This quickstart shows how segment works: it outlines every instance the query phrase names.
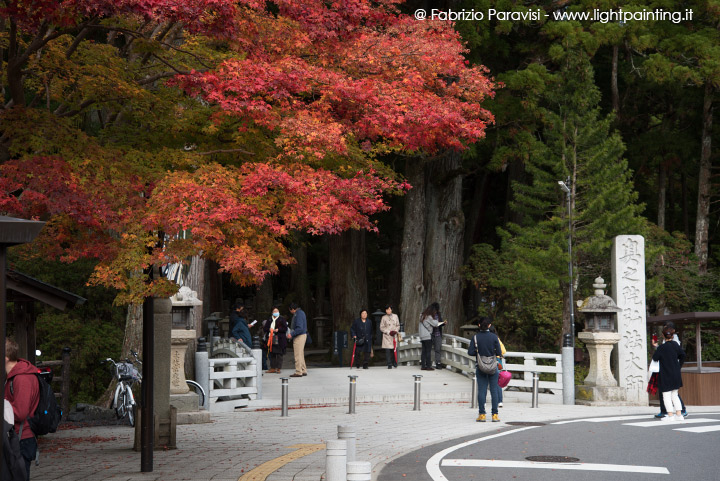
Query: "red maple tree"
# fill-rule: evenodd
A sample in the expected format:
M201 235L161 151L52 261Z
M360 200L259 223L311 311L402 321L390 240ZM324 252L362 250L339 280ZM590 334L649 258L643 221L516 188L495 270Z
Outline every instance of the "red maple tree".
M59 155L18 154L0 166L0 212L51 220L38 242L44 253L71 261L85 255L100 258L93 281L123 289L131 302L151 293L167 293L174 288L161 279L150 285L130 273L151 265L178 262L198 253L215 260L240 283L253 283L292 259L283 242L294 229L319 234L336 233L348 228L374 229L370 215L387 208L382 195L409 187L370 167L373 157L387 151L430 152L448 148L459 149L482 138L492 115L481 107L484 99L492 95L494 84L482 67L469 67L464 58L464 48L451 24L417 21L396 11L397 1L341 0L277 0L271 3L249 0L40 0L29 2L7 0L0 11L23 42L10 41L7 82L19 81L16 73L43 46L64 35L74 35L75 42L86 41L77 31L117 28L100 23L102 19L121 16L139 17L159 25L181 22L188 31L223 40L233 53L216 68L181 72L168 83L215 106L218 123L230 118L242 123L240 128L264 128L277 145L276 155L250 162L206 162L169 169L140 166L135 158L116 155L109 160L76 162ZM22 88L9 86L15 109L22 108ZM154 248L161 233L162 248Z

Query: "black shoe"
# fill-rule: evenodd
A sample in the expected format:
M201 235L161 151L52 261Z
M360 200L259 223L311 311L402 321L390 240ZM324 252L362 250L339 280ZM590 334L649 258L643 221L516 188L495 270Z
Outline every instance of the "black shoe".
M363 369L369 369L368 366L363 366Z
M392 366L387 366L387 369L391 369L394 367Z

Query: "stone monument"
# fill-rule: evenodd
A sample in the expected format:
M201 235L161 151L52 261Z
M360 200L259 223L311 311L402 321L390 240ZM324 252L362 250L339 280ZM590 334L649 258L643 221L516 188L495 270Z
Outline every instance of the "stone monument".
M585 404L589 405L613 403L625 400L624 390L618 386L618 382L613 376L610 364L610 356L614 346L620 339L620 335L615 331L616 317L620 310L611 297L605 295L604 290L606 286L602 278L596 278L593 286L595 290L594 295L582 301L578 301L579 311L585 315L585 329L578 334L578 338L586 344L590 358L590 366L589 373L582 384L575 387L575 399L577 404Z
M185 424L205 422L210 422L209 411L200 411L198 406L199 402L197 394L190 390L186 382L185 369L185 362L188 345L195 340L196 333L192 321L192 310L197 306L201 306L202 302L197 297L197 293L186 286L182 286L176 294L170 297L172 305L173 324L171 334L170 379L170 404L177 409L177 424Z
M615 367L614 371L620 387L626 391L626 399L629 404L648 406L648 395L646 391L647 375L647 342L644 255L644 238L639 235L621 235L615 237L612 250L612 296L619 308L617 329L621 339L613 357Z

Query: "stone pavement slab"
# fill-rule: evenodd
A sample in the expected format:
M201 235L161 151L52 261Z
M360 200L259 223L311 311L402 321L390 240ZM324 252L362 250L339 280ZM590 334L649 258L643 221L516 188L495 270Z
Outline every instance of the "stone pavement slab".
M262 464L292 452L291 446L298 444L318 444L337 437L337 425L353 424L357 432L357 460L371 461L375 477L388 461L421 447L463 436L492 432L506 426L505 422L544 422L574 418L637 414L651 417L658 409L654 407L613 406L602 407L547 405L530 408L529 403L507 402L500 410L501 423L475 423L477 410L471 409L468 401L439 399L422 403L421 411L413 411L412 399L356 403L356 414L347 414L347 404L321 405L314 401L342 397L342 389L325 385L334 376L347 379L349 368L337 373L322 374L316 369L304 378L294 378L291 387L299 394L291 400L288 418L280 416L279 403L272 389L264 390L265 407L212 415L212 423L177 426L177 450L154 452L154 472L140 474L140 454L131 450L133 429L128 426L111 426L61 430L42 441L46 451L41 456L41 465L31 467L31 480L160 480L173 481L192 480L235 481ZM270 481L321 481L324 472L325 450L320 450L281 466L266 478ZM363 385L367 384L367 394L377 395L390 386L401 392L408 388L397 385L419 369L413 368L391 370L372 368L358 378L358 396ZM436 371L437 379L428 382L428 390L470 385L468 379L455 373ZM719 412L720 407L688 408L692 411ZM300 404L301 398L313 401L305 405ZM375 384L369 381L373 375L377 380ZM380 379L397 374L398 378Z

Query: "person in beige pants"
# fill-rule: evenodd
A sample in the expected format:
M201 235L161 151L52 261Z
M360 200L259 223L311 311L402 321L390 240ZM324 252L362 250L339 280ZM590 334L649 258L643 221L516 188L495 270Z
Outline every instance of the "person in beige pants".
M307 335L307 320L304 311L295 303L291 303L289 310L293 314L290 331L286 334L288 339L292 339L294 355L295 371L290 377L300 377L307 376L307 370L304 357L304 351Z

